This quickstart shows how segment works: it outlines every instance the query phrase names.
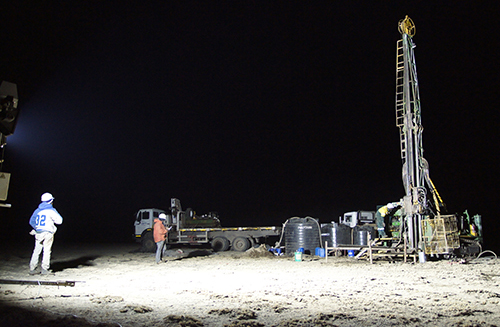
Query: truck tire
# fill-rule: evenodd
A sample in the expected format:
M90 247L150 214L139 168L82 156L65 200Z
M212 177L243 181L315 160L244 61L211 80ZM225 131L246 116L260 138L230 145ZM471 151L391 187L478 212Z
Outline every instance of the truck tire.
M148 252L152 252L156 251L156 244L154 241L153 237L153 233L150 231L144 233L141 238L142 250L143 251Z
M250 239L248 239L244 237L238 237L234 239L232 243L232 248L234 251L243 252L249 249L251 244L249 240Z
M224 237L220 236L215 238L214 238L211 243L211 245L212 249L216 252L226 251L230 248L229 247L230 244L228 239Z

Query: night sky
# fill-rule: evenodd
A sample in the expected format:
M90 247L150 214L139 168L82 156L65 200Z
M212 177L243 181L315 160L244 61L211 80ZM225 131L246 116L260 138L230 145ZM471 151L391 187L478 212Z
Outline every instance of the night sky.
M65 220L55 237L75 241L132 241L134 212L143 207L168 208L171 197L179 198L184 208L191 207L199 214L217 210L224 226L279 226L292 216L313 216L323 222L337 221L342 212L361 209L374 210L377 205L398 200L404 196L398 129L395 125L395 68L398 21L408 15L416 22L415 52L422 105L424 155L430 165L430 175L450 212L482 214L487 248L497 248L498 219L499 117L498 8L480 2L378 1L367 2L346 1L136 1L55 2L15 1L3 6L0 22L0 79L17 84L21 111L15 133L7 138L3 170L12 174L8 200L12 208L0 208L3 235L19 240L30 240L28 220L44 192L51 192L56 198L54 204Z

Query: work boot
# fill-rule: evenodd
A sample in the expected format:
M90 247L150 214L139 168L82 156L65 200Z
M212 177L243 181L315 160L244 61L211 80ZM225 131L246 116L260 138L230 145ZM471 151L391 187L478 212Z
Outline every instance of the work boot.
M42 269L41 274L44 275L49 275L50 273L48 270Z
M34 270L30 270L29 273L29 275L35 275L39 273L38 271Z

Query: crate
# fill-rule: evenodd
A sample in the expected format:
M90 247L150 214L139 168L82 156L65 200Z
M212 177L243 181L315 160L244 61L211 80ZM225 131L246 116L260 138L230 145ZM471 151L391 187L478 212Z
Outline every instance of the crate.
M455 215L441 215L431 219L425 219L421 221L422 225L422 237L424 244L424 252L427 254L448 254L453 252L453 250L460 247L459 234L457 223L457 219Z

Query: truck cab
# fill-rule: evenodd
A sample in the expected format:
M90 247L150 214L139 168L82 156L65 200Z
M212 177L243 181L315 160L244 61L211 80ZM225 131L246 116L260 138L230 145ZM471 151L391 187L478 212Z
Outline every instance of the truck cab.
M148 209L142 209L138 211L135 215L135 221L134 225L135 229L135 238L137 242L142 242L143 247L147 249L156 248L152 235L152 231L154 223L154 219L160 217L158 216L162 213L168 214L164 210L152 208ZM169 217L169 215L166 216Z
M375 212L373 211L354 211L350 212L344 213L344 215L340 217L340 221L338 221L342 224L348 225L349 227L353 228L358 225L367 224L371 224L375 223Z

